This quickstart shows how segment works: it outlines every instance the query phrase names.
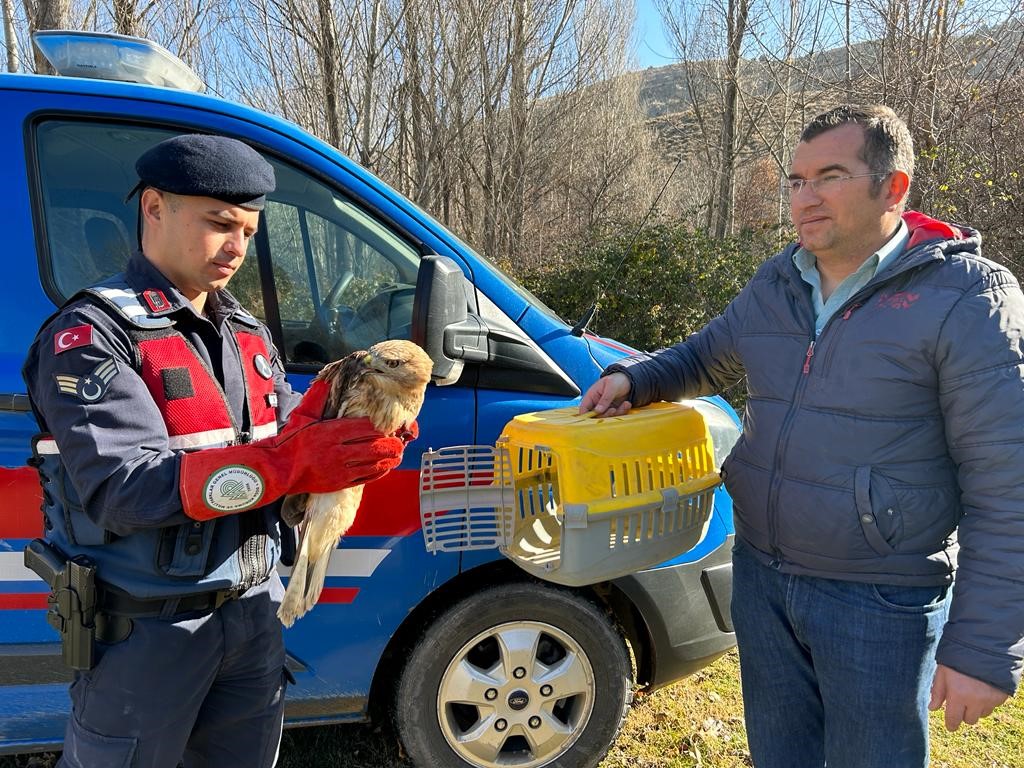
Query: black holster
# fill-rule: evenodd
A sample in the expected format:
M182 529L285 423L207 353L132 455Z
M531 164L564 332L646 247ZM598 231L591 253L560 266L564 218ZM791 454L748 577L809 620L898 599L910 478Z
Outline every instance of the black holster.
M75 670L87 670L93 668L95 656L97 591L95 578L96 570L95 564L88 558L80 555L69 559L53 545L42 539L35 539L29 543L25 550L24 561L26 566L37 574L49 585L51 592L48 598L47 621L60 633L62 644L62 657L65 664Z

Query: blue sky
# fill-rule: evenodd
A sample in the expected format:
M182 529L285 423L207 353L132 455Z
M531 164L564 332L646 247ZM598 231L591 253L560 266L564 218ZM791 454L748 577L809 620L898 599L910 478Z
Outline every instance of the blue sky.
M661 18L654 4L654 0L636 0L636 54L639 66L643 68L651 66L662 66L676 62L670 46L664 35Z

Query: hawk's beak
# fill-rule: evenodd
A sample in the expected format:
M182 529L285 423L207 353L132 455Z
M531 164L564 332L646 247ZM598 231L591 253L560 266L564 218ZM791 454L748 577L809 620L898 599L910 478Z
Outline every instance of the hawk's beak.
M362 359L363 364L368 366L371 364L372 360L372 355L368 353Z

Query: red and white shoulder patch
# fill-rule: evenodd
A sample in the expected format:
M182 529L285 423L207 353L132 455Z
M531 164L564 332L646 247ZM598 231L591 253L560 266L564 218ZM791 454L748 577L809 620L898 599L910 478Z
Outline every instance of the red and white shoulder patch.
M171 305L162 291L151 289L143 292L143 298L148 305L151 311L158 313L170 309Z
M58 332L54 335L54 354L59 354L78 347L89 345L92 343L92 338L93 326L86 324L66 329Z

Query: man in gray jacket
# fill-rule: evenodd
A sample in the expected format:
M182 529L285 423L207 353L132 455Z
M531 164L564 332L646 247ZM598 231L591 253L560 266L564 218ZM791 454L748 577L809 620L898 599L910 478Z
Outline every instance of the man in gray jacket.
M736 509L732 611L740 653L746 721L751 751L757 768L917 768L928 765L927 710L945 706L945 724L951 730L985 716L1017 690L1024 651L1024 361L1024 296L1010 272L980 256L980 234L903 210L915 161L906 125L888 108L843 106L815 118L800 136L788 181L793 221L801 239L764 264L724 312L685 342L649 355L637 355L611 367L582 399L581 411L618 416L633 406L721 391L746 375L749 394L742 436L721 470Z

